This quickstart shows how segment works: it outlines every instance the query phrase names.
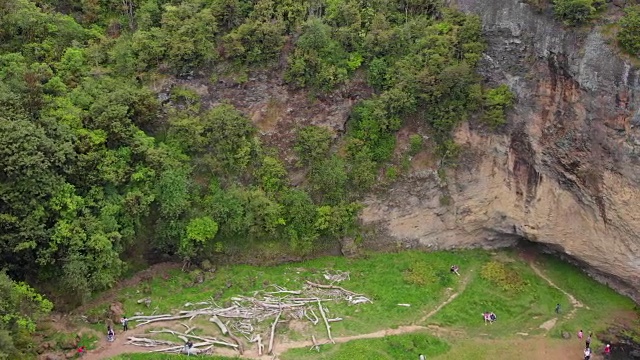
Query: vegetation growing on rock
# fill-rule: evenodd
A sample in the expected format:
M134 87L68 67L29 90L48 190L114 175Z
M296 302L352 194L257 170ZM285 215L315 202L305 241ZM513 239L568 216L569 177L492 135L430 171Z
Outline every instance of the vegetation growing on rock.
M595 12L607 4L602 0L554 0L554 6L553 6L556 16L568 25L577 25L588 21L593 18Z
M637 56L640 55L640 6L636 6L625 7L625 14L619 21L620 29L617 34L617 39L622 49L629 53Z
M365 4L355 0L307 1L231 0L167 2L156 0L116 3L11 0L0 3L0 206L0 265L15 280L28 282L68 304L79 304L98 291L112 286L126 270L131 253L195 262L240 251L250 245L284 246L296 254L307 254L318 246L355 233L358 195L377 184L381 166L390 160L395 150L395 133L408 116L424 122L432 130L439 155L446 159L455 153L450 131L494 96L484 91L474 70L483 49L479 19L445 8L440 1L376 1ZM295 149L306 176L300 184L292 186L286 160L260 141L260 134L246 115L228 103L211 104L186 87L174 86L167 100L150 89L165 78L217 77L231 73L240 74L260 69L278 69L282 62L287 83L316 95L328 94L362 73L375 95L355 105L343 139L336 145L329 132L318 128L300 128ZM490 105L489 115L504 109L502 103ZM423 145L412 139L412 153Z

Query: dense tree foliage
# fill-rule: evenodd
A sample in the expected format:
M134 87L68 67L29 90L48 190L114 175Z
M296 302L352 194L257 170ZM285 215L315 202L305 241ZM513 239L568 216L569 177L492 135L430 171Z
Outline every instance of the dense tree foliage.
M506 123L506 110L512 107L514 100L514 95L506 85L501 85L493 89L490 89L485 92L484 101L483 103L485 108L484 115L484 119L490 126L495 127L502 125Z
M625 51L636 56L640 56L640 6L636 5L625 8L625 14L619 21L620 30L618 31L617 38L620 45Z
M555 0L553 5L556 16L568 25L575 25L583 23L593 18L596 12L606 5L606 0Z
M230 253L252 244L279 243L302 255L327 242L355 234L359 194L377 184L381 167L395 152L395 134L407 116L425 122L432 131L440 156L451 159L458 150L449 132L472 113L485 110L488 121L501 123L512 100L505 87L485 91L474 70L483 50L479 19L445 8L440 0L185 0L181 2L150 0L111 2L67 0L0 0L0 266L15 281L27 281L41 290L78 304L96 291L110 287L127 269L127 251L135 246L153 254L192 262ZM169 100L161 102L148 85L160 78L193 76L197 71L218 75L230 69L241 72L284 65L284 79L294 88L304 88L316 95L333 91L361 73L375 93L355 106L349 119L346 135L337 143L329 129L311 126L298 128L294 151L298 155L297 168L307 176L297 187L290 184L289 171L274 149L263 147L255 127L243 113L226 103L210 106L185 87L173 87ZM2 275L0 285L35 302L40 310L19 315L28 321L51 307L28 289ZM0 321L0 343L17 334L13 318ZM411 152L421 151L422 137L412 139Z
M4 272L0 272L0 359L15 358L25 358L20 349L28 346L32 343L31 335L36 329L36 321L48 313L52 310L53 304L40 295L32 288L24 283L18 283L11 280Z

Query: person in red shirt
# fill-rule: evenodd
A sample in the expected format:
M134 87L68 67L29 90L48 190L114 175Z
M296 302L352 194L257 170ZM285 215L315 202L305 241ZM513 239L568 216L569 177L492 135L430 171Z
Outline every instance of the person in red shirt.
M77 349L77 357L82 357L85 353L86 351L86 347L84 346L82 346Z
M611 348L610 344L607 344L604 349L604 353L605 359L609 359L610 357L611 352Z

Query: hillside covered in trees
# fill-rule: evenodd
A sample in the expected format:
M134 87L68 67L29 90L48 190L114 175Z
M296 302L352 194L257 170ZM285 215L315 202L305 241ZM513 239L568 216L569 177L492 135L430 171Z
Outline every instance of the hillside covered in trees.
M473 112L489 126L504 124L504 111L514 101L506 86L484 89L474 69L484 48L479 19L444 7L439 0L133 0L111 1L83 0L0 0L0 268L5 270L0 276L0 358L24 356L34 324L31 319L50 311L53 306L32 288L66 306L78 305L97 292L110 287L127 271L131 252L142 252L145 257L198 263L258 244L273 244L296 254L309 254L321 246L346 236L357 237L358 198L385 178L398 175L387 166L395 149L395 133L409 116L430 126L434 149L444 165L458 150L449 133ZM298 127L294 151L298 155L294 169L305 173L304 181L293 186L288 175L291 170L275 150L261 144L260 135L248 117L228 103L210 108L191 90L174 86L168 99L162 99L148 86L161 77L189 78L206 76L212 81L225 74L245 74L283 67L284 80L292 90L307 91L310 97L327 94L358 76L364 76L374 95L354 105L345 133L338 138L324 127ZM412 139L412 147L421 147L422 138Z

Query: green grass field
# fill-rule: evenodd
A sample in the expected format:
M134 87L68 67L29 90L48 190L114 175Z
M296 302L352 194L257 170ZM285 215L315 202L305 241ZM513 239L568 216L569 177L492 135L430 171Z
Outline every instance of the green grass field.
M294 349L287 352L280 357L284 360L310 360L314 359L323 360L369 360L373 359L384 360L418 359L418 355L422 354L430 358L433 356L444 354L449 351L450 346L446 341L424 333L418 332L408 334L396 335L375 339L363 339L335 345L323 345L320 352L311 351L307 348Z
M128 314L149 310L136 303L137 299L150 295L158 313L183 309L184 303L203 301L215 296L221 306L232 296L247 295L275 284L294 290L301 288L305 280L326 283L322 276L325 270L350 271L350 279L340 283L344 288L364 294L373 300L373 304L352 305L337 303L326 303L332 317L343 317L343 321L332 323L333 337L357 335L405 325L437 326L438 333L419 332L372 339L355 340L335 345L323 345L320 353L305 348L290 350L281 355L281 359L415 359L420 352L435 358L482 359L496 357L495 352L510 349L509 343L526 341L520 348L526 349L530 339L541 339L551 346L564 330L573 334L580 329L597 332L605 329L615 319L611 314L634 311L634 304L628 299L599 284L576 268L554 258L540 256L536 258L537 267L559 287L572 294L587 306L578 310L570 320L567 315L572 308L567 296L537 275L515 250L494 253L478 250L427 253L411 251L393 254L371 254L358 260L339 257L327 257L306 262L269 267L234 266L221 268L203 283L193 286L189 274L177 271L164 278L156 277L149 284L123 290L119 298ZM326 337L326 331L322 323L316 326L309 324L305 328L288 329L283 325L277 329L279 339L304 340L313 335L322 343ZM115 359L173 359L171 355L126 355ZM456 291L458 296L429 319L424 319L425 314L437 307ZM498 321L492 325L485 325L481 316L483 310L497 313ZM557 316L557 324L550 330L540 329L541 324ZM449 273L450 264L460 265L461 277ZM561 303L562 313L558 317L554 312L555 303ZM488 341L492 346L479 351ZM524 341L519 333L527 333ZM410 303L411 307L397 306Z
M519 332L533 333L538 331L538 326L555 315L554 310L556 303L560 303L563 309L568 309L570 305L566 296L556 289L551 287L542 279L536 275L526 263L514 260L508 263L510 270L516 272L524 284L522 289L518 291L506 290L475 273L472 280L464 291L450 304L446 306L431 319L433 323L447 327L455 327L467 329L471 334L480 330L493 336L502 336ZM496 313L498 319L495 324L486 326L481 315L485 311L491 311Z
M136 303L138 299L149 296L152 300L152 308L159 314L184 309L184 303L210 300L213 296L221 306L232 296L252 294L256 290L268 289L272 283L294 291L303 287L305 279L321 283L327 282L322 276L325 270L350 271L350 280L341 283L346 289L364 294L373 300L373 304L366 304L358 306L336 303L326 304L332 315L348 318L349 320L333 324L335 336L359 334L409 323L420 317L423 312L434 307L446 297L445 289L456 287L461 278L449 274L449 266L454 263L466 269L478 267L488 259L488 254L480 251L462 251L433 253L409 252L398 254L373 254L364 259L353 260L342 257L327 257L300 263L260 268L244 265L220 268L206 282L193 286L189 274L174 270L166 280L161 277L154 278L148 286L144 285L124 290L117 300L123 303L125 312L130 315L139 312L151 312L145 306ZM106 310L106 305L93 311L101 313ZM398 306L399 303L409 303L411 307ZM319 329L320 335L325 330Z

